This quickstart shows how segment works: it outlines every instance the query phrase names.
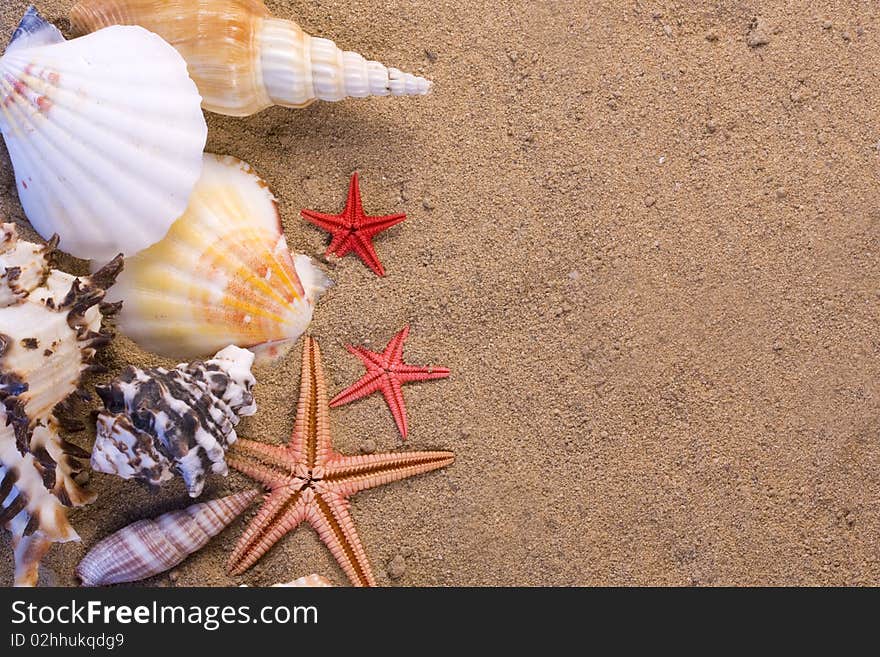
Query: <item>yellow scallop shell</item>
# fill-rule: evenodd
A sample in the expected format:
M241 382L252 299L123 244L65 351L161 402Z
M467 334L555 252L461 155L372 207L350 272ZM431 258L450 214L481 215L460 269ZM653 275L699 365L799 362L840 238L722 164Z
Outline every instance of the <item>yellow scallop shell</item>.
M287 247L275 197L249 165L235 158L206 154L202 175L185 214L177 220L163 240L127 261L113 294L124 302L119 322L122 331L146 349L172 358L187 359L205 357L231 344L272 356L283 352L308 328L317 298L332 284L307 256L293 256Z

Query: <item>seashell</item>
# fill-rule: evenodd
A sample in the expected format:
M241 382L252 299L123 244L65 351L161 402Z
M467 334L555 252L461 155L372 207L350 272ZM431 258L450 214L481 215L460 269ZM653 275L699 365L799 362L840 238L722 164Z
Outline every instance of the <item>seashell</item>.
M191 497L200 496L209 473L227 475L225 451L237 438L235 429L240 417L252 415L257 411L252 392L255 381L250 369L254 361L254 353L231 345L218 353L213 360L180 365L171 371L159 367L145 371L131 366L117 379L108 385L96 388L106 408L97 417L97 435L90 464L95 471L117 475L125 479L139 479L157 487L179 472Z
M18 193L25 212L36 231L45 238L60 235L60 248L76 256L105 262L120 252L129 256L160 240L185 209L194 186L200 175L207 128L200 106L201 99L180 55L159 37L139 27L114 27L66 42L57 29L42 19L33 7L28 10L0 62L0 125L15 171Z
M317 298L332 284L305 254L293 257L287 247L275 198L249 165L235 158L205 155L203 174L186 213L176 222L164 240L126 262L126 269L113 293L125 302L119 318L120 330L146 349L176 359L202 358L230 344L254 349L262 360L285 352L302 334L310 323Z
M114 533L91 548L75 570L83 586L98 586L139 581L169 570L206 545L210 539L222 532L260 495L258 491L250 490L164 514L154 519L140 520Z
M117 309L100 302L123 264L120 256L90 278L81 279L52 268L50 258L55 243L43 246L19 240L14 223L0 226L0 357L0 525L11 530L16 564L15 585L35 585L40 560L52 543L80 540L67 518L66 508L84 505L94 499L73 480L82 469L78 460L89 455L59 435L62 422L70 426L68 402L79 388L83 372L94 368L96 349L111 339L102 329L103 316Z
M331 40L309 36L293 21L274 18L261 0L82 0L71 10L71 25L79 34L116 24L140 25L162 36L178 50L188 62L190 72L204 98L204 109L233 116L247 116L272 106L305 107L315 100L338 101L348 97L423 95L429 92L431 85L427 80L366 59L355 52L343 52Z
M312 588L327 587L333 587L334 585L326 578L316 574L302 577L288 583L274 585L273 588L278 587L308 587Z
M334 584L324 577L316 574L305 576L287 583L276 584L271 587L273 588L307 588L334 587ZM242 585L241 588L248 588L248 585Z

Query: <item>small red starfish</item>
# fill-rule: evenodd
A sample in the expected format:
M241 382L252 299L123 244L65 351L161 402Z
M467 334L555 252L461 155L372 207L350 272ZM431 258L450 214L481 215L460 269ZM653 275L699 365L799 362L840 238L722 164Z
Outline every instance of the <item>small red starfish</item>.
M354 250L367 266L379 276L384 276L385 272L372 243L372 239L378 234L406 220L405 213L373 217L364 214L359 187L358 173L352 175L346 207L340 215L331 215L309 210L303 210L300 215L308 222L331 233L333 237L325 255L333 253L341 258Z
M404 345L411 327L405 326L391 341L382 353L372 352L363 347L346 346L347 350L361 359L368 372L361 379L335 397L330 403L330 407L337 407L368 396L377 391L382 392L403 438L407 438L408 428L406 411L401 384L447 378L450 374L450 369L439 367L420 367L407 364L402 361Z

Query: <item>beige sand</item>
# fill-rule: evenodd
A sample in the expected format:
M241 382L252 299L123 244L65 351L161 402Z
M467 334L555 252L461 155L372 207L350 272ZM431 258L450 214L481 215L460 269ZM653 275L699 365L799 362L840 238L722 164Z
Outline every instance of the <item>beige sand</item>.
M449 365L453 379L406 388L412 437L403 446L380 396L332 412L335 446L354 454L368 438L382 450L448 448L459 458L451 469L360 494L353 501L353 516L382 585L761 584L880 584L880 337L880 184L879 71L880 19L867 2L779 2L764 8L747 44L756 3L359 0L317 3L270 1L273 10L340 44L436 80L436 93L428 99L356 101L295 111L276 108L246 120L211 116L209 149L249 160L280 196L291 247L318 256L326 245L325 235L298 220L300 208L341 209L351 171L360 170L367 212L409 212L409 221L376 242L389 275L380 281L352 256L331 267L338 284L320 306L312 329L325 351L332 393L361 375L359 363L344 351L345 342L381 345L408 321L414 326L406 354L412 362ZM226 578L222 563L241 531L240 522L177 570L176 585L269 584L317 571L342 584L345 578L312 530L301 527L242 578ZM99 538L131 521L184 503L180 484L155 495L135 484L95 474L96 504L72 514L84 543L55 547L46 562L47 580L69 585L77 559ZM242 435L273 441L286 440L292 427L299 369L299 352L258 373L260 414L245 423ZM0 213L24 224L5 152L0 161ZM114 374L127 363L160 363L120 338L106 357ZM29 2L6 0L0 10L0 32L9 33ZM241 490L248 480L236 475L211 482L209 494ZM61 25L72 0L46 0L40 7ZM11 581L8 540L0 540L0 580ZM387 565L399 555L405 560L404 576L392 581Z

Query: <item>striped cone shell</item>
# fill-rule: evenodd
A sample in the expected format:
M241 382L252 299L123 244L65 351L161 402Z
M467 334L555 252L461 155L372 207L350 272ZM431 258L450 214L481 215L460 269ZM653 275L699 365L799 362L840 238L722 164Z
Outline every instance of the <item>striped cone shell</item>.
M217 535L233 522L259 495L258 491L250 490L162 515L155 519L138 521L105 538L92 548L77 567L76 572L84 586L98 586L139 581L169 570L206 545L210 539Z

